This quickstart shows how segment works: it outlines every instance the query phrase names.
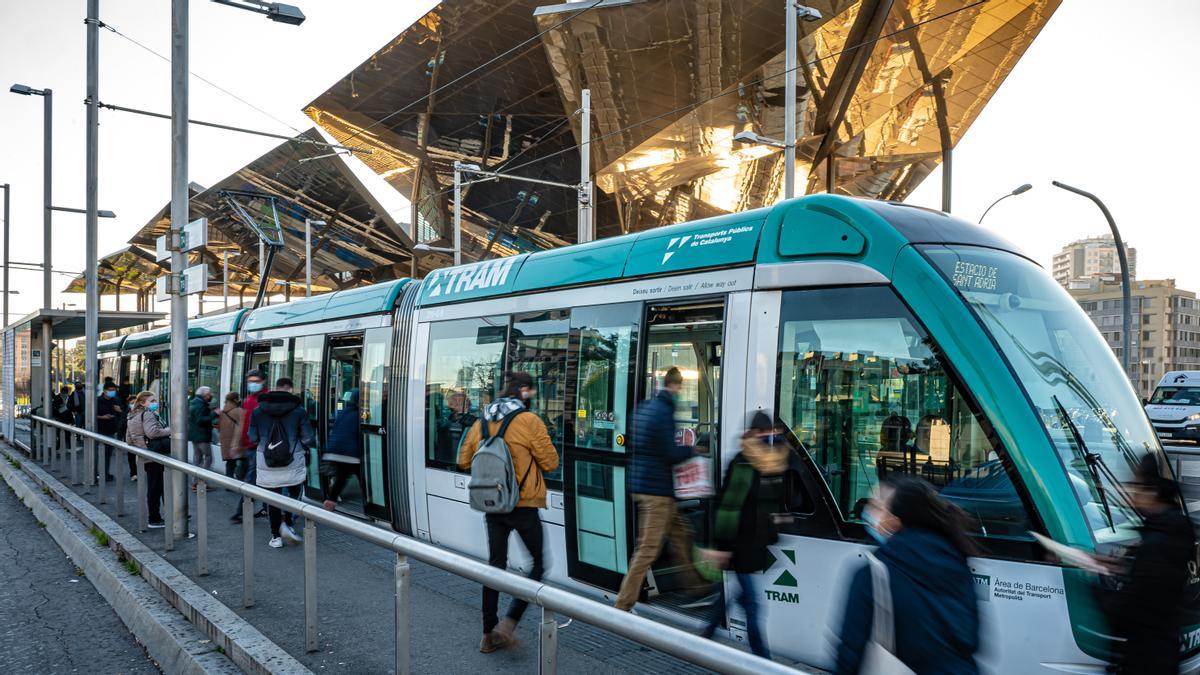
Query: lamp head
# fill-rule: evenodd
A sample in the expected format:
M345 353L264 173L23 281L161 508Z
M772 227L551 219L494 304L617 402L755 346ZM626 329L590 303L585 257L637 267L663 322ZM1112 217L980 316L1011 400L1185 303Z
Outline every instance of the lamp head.
M292 25L300 25L304 22L306 18L302 11L296 6L280 3L272 3L267 6L267 15L272 21Z
M101 218L116 218L115 212L108 210L98 210L97 215Z
M15 84L10 87L10 92L26 96L36 94L42 93L24 84Z
M734 141L742 143L753 144L757 144L760 142L759 137L754 131L740 131L733 138Z
M823 17L820 11L814 8L798 4L796 6L798 19L810 23L820 21Z
M1032 189L1032 185L1027 183L1014 189L1011 193L1014 196L1022 194Z

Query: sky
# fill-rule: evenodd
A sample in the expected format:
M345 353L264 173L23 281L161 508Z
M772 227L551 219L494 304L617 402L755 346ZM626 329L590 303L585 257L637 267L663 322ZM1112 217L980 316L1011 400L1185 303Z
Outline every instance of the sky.
M995 198L1028 181L1035 189L997 205L985 222L1045 265L1064 243L1108 231L1101 212L1089 201L1050 186L1055 179L1095 192L1108 204L1127 242L1137 248L1140 278L1176 278L1181 287L1200 292L1200 265L1183 253L1200 245L1200 219L1192 208L1193 160L1200 155L1200 136L1187 132L1200 105L1200 43L1193 34L1200 23L1198 0L1065 0L955 149L953 213L974 221ZM264 109L270 117L193 78L190 91L191 117L289 135L313 126L300 110L435 4L434 0L298 0L308 18L301 27L273 23L261 16L203 0L191 0L190 70ZM0 127L7 133L0 157L0 183L12 183L12 260L41 261L42 99L6 93L12 82L55 90L54 204L59 206L84 207L85 1L0 2ZM99 207L117 212L116 220L100 220L100 256L117 250L169 200L170 142L168 121L101 110ZM100 31L100 98L103 102L167 113L170 107L170 65L111 31ZM192 126L188 177L203 186L210 186L277 145L279 141ZM166 0L101 0L101 20L163 55L170 50L170 3ZM77 274L83 269L83 216L55 214L53 268ZM19 317L41 306L41 272L11 270L11 316ZM913 193L910 203L940 207L940 168ZM82 304L82 295L58 293L70 277L55 275L56 303Z

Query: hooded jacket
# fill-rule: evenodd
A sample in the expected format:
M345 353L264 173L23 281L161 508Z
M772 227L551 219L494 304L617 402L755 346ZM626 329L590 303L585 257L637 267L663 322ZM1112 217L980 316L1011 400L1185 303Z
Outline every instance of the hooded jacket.
M547 488L543 473L558 469L559 459L557 451L542 420L535 414L523 412L527 409L522 402L514 398L500 398L486 407L483 419L475 423L464 438L459 449L458 466L468 472L481 439L481 424L489 424L489 436L497 434L504 419L508 414L518 413L510 423L504 437L512 457L516 477L521 484L517 507L546 508Z
M902 528L874 553L888 568L892 597L896 656L914 671L923 675L958 675L979 673L974 655L979 646L979 619L974 581L966 560L944 537L926 530ZM869 566L863 565L855 574L850 585L843 622L835 672L839 675L856 675L859 671L865 646L871 635L874 610L873 586Z
M122 422L126 415L123 401L118 397L110 397L102 394L97 400L96 408L97 422L97 432L109 436L115 436L120 428ZM107 419L101 418L108 415Z
M212 443L212 433L215 422L215 413L207 400L200 396L193 396L189 405L187 437L188 442Z
M328 460L354 464L361 463L362 451L360 428L361 415L359 404L359 391L352 391L346 405L338 412L330 429L323 458Z
M301 405L301 399L292 393L281 391L272 391L258 396L257 404L248 424L248 438L257 446L256 461L257 474L256 485L265 488L275 488L300 485L305 482L307 449L313 445L313 431L308 417ZM287 443L292 449L292 461L287 467L271 467L267 465L264 452L271 435L271 430L276 421L280 422L287 437Z
M742 451L731 461L717 503L714 534L715 545L719 550L731 553L730 569L739 573L755 573L770 567L771 557L767 547L777 542L778 534L772 515L783 510L784 474L788 466L789 450L785 445L769 445L755 436L742 439Z
M692 448L677 445L675 437L676 428L674 395L663 388L653 397L639 404L632 415L632 429L633 453L629 491L636 494L674 497L673 466L692 457Z

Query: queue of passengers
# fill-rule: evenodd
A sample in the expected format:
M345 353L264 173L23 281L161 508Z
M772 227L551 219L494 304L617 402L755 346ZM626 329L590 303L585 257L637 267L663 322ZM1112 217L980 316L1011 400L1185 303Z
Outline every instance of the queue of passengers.
M910 474L894 472L883 477L861 515L867 530L878 545L851 577L837 629L835 673L977 673L981 625L969 557L978 553L962 510L940 496L933 484ZM717 585L700 575L700 567L732 572L737 582L751 651L770 659L757 587L783 522L784 475L795 454L769 410L750 411L740 446L716 495L713 540L695 561L691 526L677 509L673 469L705 450L679 445L674 411L683 376L671 367L656 395L638 405L632 417L628 442L633 458L629 488L637 509L638 540L615 602L617 608L633 612L650 566L667 547L685 576L684 590L708 616L701 634L711 638L726 614ZM1146 455L1126 487L1142 517L1142 542L1124 559L1093 559L1115 581L1099 597L1120 645L1110 672L1166 674L1179 672L1179 604L1195 541L1190 521L1178 508L1180 496L1176 482L1164 476L1153 455ZM484 513L491 566L507 568L510 534L515 533L533 561L528 577L540 581L548 567L539 510L547 508L546 474L559 468L559 456L542 420L528 409L539 392L529 373L506 373L502 393L467 431L459 448L458 465L488 490L471 490L473 507ZM308 451L316 445L309 418L288 377L279 378L268 392L263 372L249 372L245 399L229 393L219 411L212 410L210 388L199 387L189 409L189 435L197 463L208 468L213 428L218 429L227 474L298 500L302 493ZM349 392L332 424L320 465L325 489L324 507L332 511L349 478L360 475L362 455L358 392ZM160 420L156 395L144 391L134 398L121 427L128 443L168 454L170 431ZM502 620L498 614L499 592L483 587L481 653L512 647L527 602L514 598ZM272 548L301 542L291 515L273 506L254 514L270 516ZM149 527L161 529L162 465L146 462ZM104 385L105 415L122 409L110 381ZM106 416L104 429L118 431ZM240 508L230 520L241 522Z

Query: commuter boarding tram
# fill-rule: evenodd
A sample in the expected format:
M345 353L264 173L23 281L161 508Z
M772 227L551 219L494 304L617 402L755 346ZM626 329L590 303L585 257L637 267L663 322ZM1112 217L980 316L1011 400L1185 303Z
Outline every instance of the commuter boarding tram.
M1121 367L1084 313L1044 270L992 233L947 215L906 205L818 195L755 210L552 250L438 270L420 282L399 280L191 322L188 372L193 386L208 385L225 394L255 368L293 378L321 440L352 389L360 390L365 457L362 484L345 492L339 508L447 548L487 558L483 516L468 508L467 476L455 467L458 442L499 390L505 370L528 371L539 388L531 409L543 419L562 458L542 517L548 535L549 581L611 602L633 549L637 526L628 489L627 423L634 405L651 395L668 367L679 367L686 381L677 414L685 441L707 450L714 482L736 453L748 410L772 409L794 451L783 512L791 513L760 586L771 650L809 664L828 667L847 582L870 545L859 514L878 479L892 472L920 475L970 514L983 555L971 561L986 633L980 661L988 672L1099 672L1110 643L1086 574L1049 561L1030 533L1107 554L1135 542L1138 518L1120 488L1140 454L1163 451ZM163 329L110 340L101 345L101 375L113 376L125 392L165 387L168 333ZM664 559L653 568L642 613L686 624L696 610L680 597L678 572ZM714 509L710 499L681 502L701 546L708 543ZM1183 640L1190 671L1200 659L1200 617L1190 616ZM307 497L320 498L317 452L311 455ZM735 605L726 617L731 635L743 637L743 618ZM1190 609L1199 606L1200 582L1194 575L1186 592Z

